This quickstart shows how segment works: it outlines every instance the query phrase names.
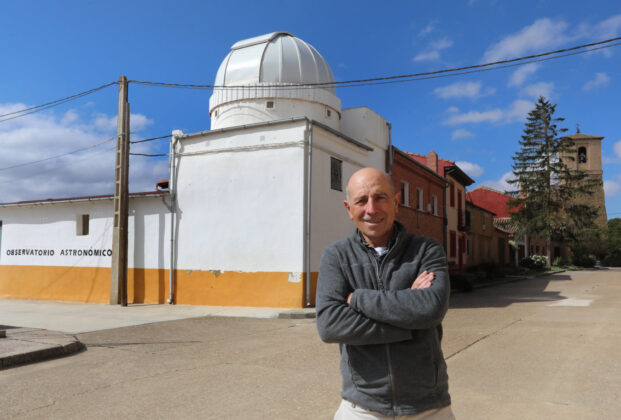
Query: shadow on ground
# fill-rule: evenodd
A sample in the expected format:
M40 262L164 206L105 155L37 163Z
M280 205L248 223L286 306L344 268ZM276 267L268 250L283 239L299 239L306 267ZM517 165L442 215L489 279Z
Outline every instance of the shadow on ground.
M571 276L564 274L553 274L532 278L520 279L515 281L476 289L470 292L460 292L452 293L450 300L450 308L454 309L461 308L483 308L485 307L496 308L506 307L514 303L536 302L547 301L557 301L567 299L567 297L563 296L557 291L545 291L551 281L571 281Z

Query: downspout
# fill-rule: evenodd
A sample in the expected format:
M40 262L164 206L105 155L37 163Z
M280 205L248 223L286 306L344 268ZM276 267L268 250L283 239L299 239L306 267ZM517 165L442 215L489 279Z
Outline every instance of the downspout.
M388 166L388 174L390 178L392 174L392 169L394 157L394 151L392 146L391 135L391 127L392 129L391 123L387 121L386 124L388 128L388 151L389 149L388 158L389 159Z
M307 120L308 145L307 166L307 179L306 192L307 190L306 204L305 255L305 265L306 271L305 275L306 279L305 289L306 299L306 307L311 307L311 223L311 208L312 164L313 129L313 125L312 120Z
M176 130L173 133L170 144L169 163L170 172L169 177L170 211L170 250L169 273L169 298L166 303L174 304L174 272L175 238L175 209L176 205L175 170L175 158L176 145L179 139L180 132Z
M443 189L443 225L444 247L445 253L448 257L448 242L447 225L448 222L447 217L447 212L446 214L447 208L446 200L447 198L447 189L449 186L449 185L448 181Z

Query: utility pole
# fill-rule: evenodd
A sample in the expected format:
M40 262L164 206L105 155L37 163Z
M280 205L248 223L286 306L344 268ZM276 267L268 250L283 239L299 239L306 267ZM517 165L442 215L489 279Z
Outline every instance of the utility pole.
M126 76L121 76L119 82L119 97L117 127L117 140L115 174L114 209L114 216L111 273L110 292L110 304L120 304L127 307L127 273L128 215L128 183L129 161L129 136L130 116L128 98L128 84Z

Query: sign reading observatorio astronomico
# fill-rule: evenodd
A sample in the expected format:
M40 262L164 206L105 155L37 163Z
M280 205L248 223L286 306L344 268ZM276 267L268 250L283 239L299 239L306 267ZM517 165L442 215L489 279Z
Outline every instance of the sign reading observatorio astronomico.
M90 248L86 249L62 249L58 250L50 249L22 248L17 249L6 249L6 255L11 256L48 256L52 257L57 256L80 256L78 257L86 256L90 257L94 256L98 257L103 256L103 257L112 256L112 249L94 249Z

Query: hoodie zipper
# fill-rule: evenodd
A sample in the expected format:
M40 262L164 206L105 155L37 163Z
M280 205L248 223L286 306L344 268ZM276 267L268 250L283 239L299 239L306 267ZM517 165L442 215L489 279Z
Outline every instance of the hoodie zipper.
M393 372L389 345L388 342L385 346L389 374L392 391L392 402L393 410L396 416L396 390ZM393 246L384 257L382 260L382 265L378 265L377 260L372 254L372 256L375 266L378 285L380 287L386 292L386 289L384 284L381 279L380 274L380 270L383 263L388 257L390 253L395 246L394 244Z

